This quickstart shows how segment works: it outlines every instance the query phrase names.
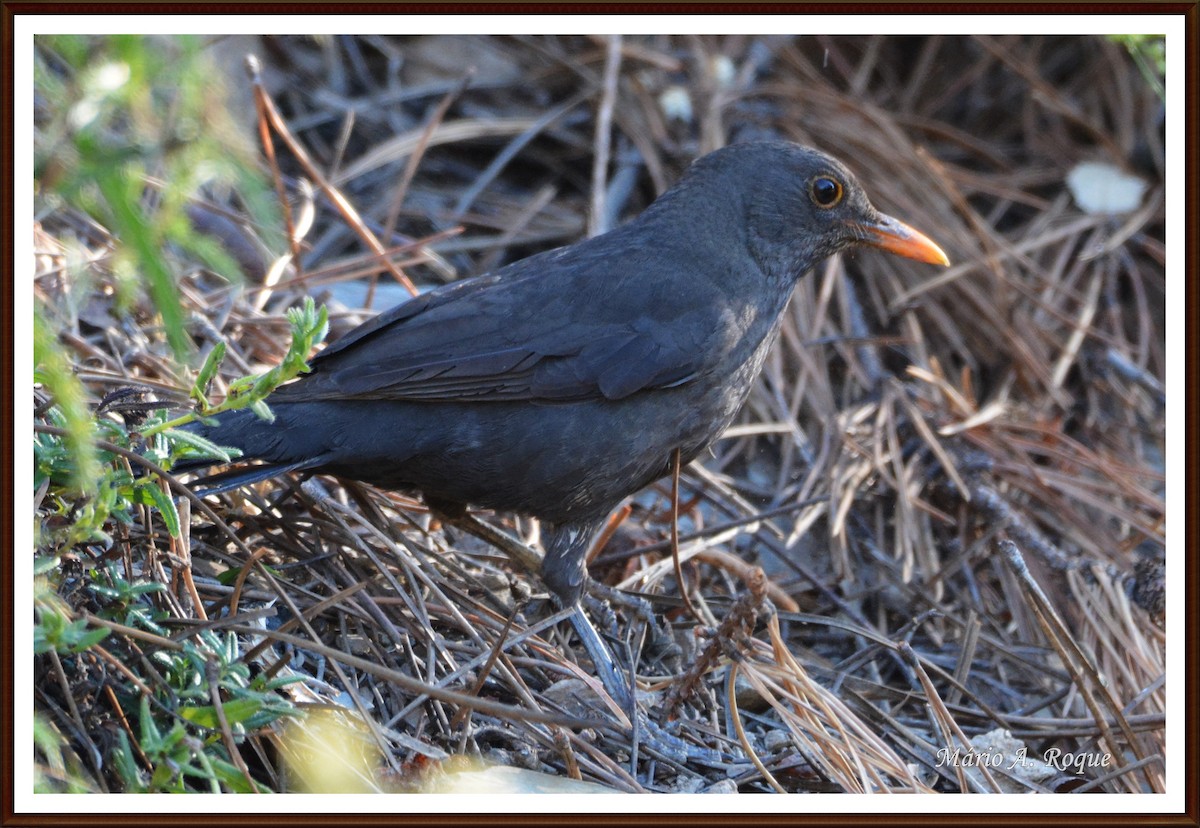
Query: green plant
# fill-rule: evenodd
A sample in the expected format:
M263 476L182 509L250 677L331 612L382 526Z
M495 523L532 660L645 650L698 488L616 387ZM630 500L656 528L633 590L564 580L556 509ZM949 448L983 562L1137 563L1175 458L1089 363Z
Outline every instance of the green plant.
M328 330L328 313L324 306L317 308L311 297L306 297L301 307L286 310L291 332L291 341L288 349L278 365L257 376L247 376L232 381L223 403L211 405L206 391L225 354L225 343L219 343L210 353L191 388L190 395L199 408L196 415L189 414L173 420L160 422L141 429L142 437L150 437L165 434L174 438L174 445L182 447L181 455L188 455L186 446L195 449L201 456L229 461L226 451L199 437L175 429L198 417L203 419L231 410L249 407L264 419L272 420L273 416L266 401L270 392L283 383L308 370L307 354L322 341Z
M1166 49L1164 36L1159 35L1111 35L1110 39L1125 46L1145 79L1161 100L1165 98Z
M42 715L35 715L33 722L33 734L36 762L34 768L34 793L79 793L92 792L93 788L75 757L64 754L63 746L65 741L60 733Z
M225 352L221 345L213 349L189 391L200 410L170 419L165 409L155 410L132 432L117 422L104 418L80 417L87 410L74 390L79 383L69 371L56 366L62 353L50 349L52 370L39 363L34 373L54 395L56 402L43 412L50 425L34 431L34 490L44 489L42 518L38 528L38 546L61 550L80 543L112 544L107 527L114 521L128 525L134 521L134 510L139 506L153 507L171 537L179 537L179 515L172 499L156 477L134 473L128 454L142 457L157 467L168 467L182 459L201 458L228 462L237 450L227 450L198 435L179 429L190 421L247 406L266 419L273 417L265 400L276 387L308 369L305 357L327 332L327 311L307 297L303 306L286 312L291 326L291 345L280 364L260 375L242 377L232 382L226 400L214 406L207 398L207 388ZM59 406L58 399L65 398L69 404Z
M149 656L155 667L139 685L110 681L109 686L122 709L136 711L137 726L132 741L126 731L118 731L113 766L123 789L132 792L182 792L194 789L249 791L252 783L230 755L230 745L241 743L250 734L284 717L300 715L298 710L277 691L299 678L252 676L235 635L204 631L174 646L161 625L166 616L149 599L164 588L156 582L134 582L120 576L115 565L97 571L87 587L99 606L98 616L159 638L162 645ZM86 618L72 619L71 612L50 586L56 571L50 558L41 558L37 564L39 589L36 602L35 653L55 652L68 664L111 636L109 629L89 625ZM63 738L44 721L35 732L35 749L44 759L39 790L90 789L77 768L67 768L63 759ZM261 783L253 782L254 790L268 790ZM124 646L118 635L114 647Z
M237 745L281 717L298 715L295 707L278 691L293 679L252 676L234 636L203 632L178 644L167 637L170 604L164 600L165 587L138 559L104 563L115 547L130 551L129 537L181 536L180 516L170 486L154 471L197 456L227 462L236 454L179 427L191 420L246 406L269 418L268 395L280 384L307 370L305 358L327 333L327 311L309 299L288 314L292 344L276 369L234 380L221 403L211 403L208 390L226 355L223 343L212 349L188 390L197 410L176 418L149 397L126 422L91 408L70 356L60 342L56 322L68 316L49 306L35 311L35 380L39 385L34 436L35 558L34 648L42 670L56 671L63 691L128 713L129 731L117 730L108 768L116 775L108 781L127 791L266 790L237 758ZM78 205L89 205L114 226L120 248L130 224L151 220L145 204L134 204L144 192L142 157L130 157L121 184L69 179L60 171L43 182L43 197L78 198ZM63 734L79 731L44 718L35 723L36 790L104 790L104 780L90 781ZM106 693L95 694L87 683L76 689L72 678L119 660L125 669L102 671ZM196 252L168 232L139 228L157 243L169 241ZM93 166L105 154L86 142L69 145L89 151ZM149 285L152 305L162 309L167 297ZM119 262L110 275L116 294L122 293ZM169 323L170 312L163 311L167 332L183 327ZM95 618L73 610L82 603ZM75 60L87 57L65 49ZM133 254L148 253L134 244Z
M228 461L231 453L179 427L191 420L244 406L271 417L265 399L278 385L308 369L304 357L326 335L327 313L308 298L302 307L287 312L293 340L280 365L264 373L234 380L226 399L215 406L207 398L207 387L219 368L224 348L214 348L189 390L199 410L171 420L165 408L148 412L134 430L106 417L89 416L81 397L68 396L75 420L73 424L55 397L40 413L46 424L34 429L34 487L40 495L36 539L39 555L35 562L35 654L57 653L65 660L81 657L110 637L110 631L75 617L56 591L63 581L58 566L64 553L76 547L104 550L114 545L115 527L140 522L149 530L149 517L156 514L168 536L180 537L180 517L163 481L134 461L143 457L152 467L167 468L179 460L200 456ZM143 679L140 686L155 686L153 705L143 692L126 685L113 692L126 705L137 706L139 730L135 745L123 731L118 734L115 768L126 791L186 791L196 784L212 790L251 790L245 771L231 760L228 739L237 740L296 710L277 691L291 680L251 677L233 634L222 638L207 630L175 647L163 647L152 654L158 680ZM129 578L117 564L94 568L85 584L98 617L166 639L167 614L154 598L166 588L161 582ZM39 364L38 375L48 388L72 388L79 381L59 363L61 352L48 349L50 368ZM67 773L50 743L39 747L55 780ZM81 473L75 442L91 449L94 471ZM68 782L45 780L44 790L76 783Z
M142 695L137 708L138 733L137 750L150 770L145 773L134 758L135 752L127 734L123 730L117 733L118 746L113 751L116 771L127 792L182 793L192 790L189 780L197 780L202 787L216 793L226 790L234 792L270 792L262 783L252 783L225 755L216 735L199 735L183 721L175 720L166 725L154 713L149 699Z
M202 192L236 188L252 217L268 228L278 226L271 196L247 139L235 128L224 104L220 75L197 37L104 36L55 35L36 39L34 85L47 110L36 130L34 172L42 199L65 202L90 214L113 234L112 268L119 305L128 307L136 285L145 284L162 319L165 335L178 359L186 359L195 350L185 328L169 251L176 247L228 278L237 278L240 272L235 260L191 225L185 208Z
M89 628L83 619L72 619L68 608L51 587L49 579L54 572L58 562L54 557L39 557L34 562L35 587L34 594L35 619L34 630L34 654L38 655L51 651L66 655L82 652L103 641L110 634L107 629Z
M126 733L120 733L120 746L116 752L116 766L127 790L164 792L187 791L190 777L216 792L221 789L242 792L252 789L245 775L232 760L223 739L223 728L228 728L234 743L244 740L247 733L299 712L276 691L296 679L253 677L241 658L236 637L231 634L221 637L207 630L175 651L159 650L153 657L165 682L152 700L144 695L137 699L137 753L149 767L147 774L133 759L134 751ZM215 694L222 699L219 710L212 700ZM267 788L255 782L255 788L263 792Z

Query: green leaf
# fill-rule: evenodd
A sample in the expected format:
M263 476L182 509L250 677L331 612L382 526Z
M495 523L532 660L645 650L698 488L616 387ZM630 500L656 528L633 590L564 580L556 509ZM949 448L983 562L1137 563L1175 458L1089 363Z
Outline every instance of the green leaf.
M103 628L97 628L87 632L78 639L70 648L71 652L76 653L84 652L109 636L110 630Z
M195 346L185 329L182 307L174 278L163 259L161 233L155 232L153 220L140 209L141 178L132 164L116 166L96 165L95 180L106 202L115 231L114 235L133 251L139 269L147 280L155 305L162 317L166 336L177 359L183 361Z
M258 400L250 406L257 416L268 422L274 422L275 416L265 401Z
M218 341L206 358L198 374L192 389L192 397L207 408L208 404L206 394L209 386L216 374L226 354L227 346L224 341Z
M177 443L187 446L196 450L185 454L189 459L198 455L204 458L210 458L218 460L223 463L228 463L242 455L242 451L234 447L222 447L202 436L191 432L179 429L168 429L162 433Z
M268 794L271 790L261 783L255 782L253 790L241 771L231 763L214 756L210 761L214 774L229 790L235 793L249 793L255 791Z
M227 722L232 725L244 722L259 712L263 705L261 700L250 698L230 699L222 705ZM199 726L216 730L221 726L215 709L211 704L202 706L189 706L181 707L179 712L184 719Z
M116 733L118 744L113 753L118 774L125 785L126 791L131 792L141 789L140 771L137 764L133 758L133 752L126 732L118 727Z
M38 308L34 311L34 358L35 368L43 383L56 402L56 406L51 411L57 425L66 429L66 438L53 438L65 447L65 455L59 455L54 467L65 468L76 492L87 493L93 490L99 475L99 463L93 437L93 418L86 402L86 394L52 328ZM44 468L42 472L53 478L53 473Z
M135 490L139 503L152 506L162 515L167 530L172 537L178 538L180 534L180 518L175 503L160 487L155 480L145 479L138 481L135 485Z
M146 751L156 750L162 739L161 734L155 723L150 708L148 696L143 695L140 697L139 714L140 743Z

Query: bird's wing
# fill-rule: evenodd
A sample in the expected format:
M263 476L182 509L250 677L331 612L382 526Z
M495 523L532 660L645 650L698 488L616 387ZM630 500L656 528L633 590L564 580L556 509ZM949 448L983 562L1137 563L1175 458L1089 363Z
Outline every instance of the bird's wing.
M703 368L698 357L714 327L699 304L669 313L669 320L654 319L647 313L614 313L571 294L566 285L549 296L530 279L489 276L441 288L397 306L348 334L313 360L314 373L275 392L285 399L374 399L428 401L478 401L620 399L641 390L673 386L687 382ZM588 307L588 319L581 319L572 308Z

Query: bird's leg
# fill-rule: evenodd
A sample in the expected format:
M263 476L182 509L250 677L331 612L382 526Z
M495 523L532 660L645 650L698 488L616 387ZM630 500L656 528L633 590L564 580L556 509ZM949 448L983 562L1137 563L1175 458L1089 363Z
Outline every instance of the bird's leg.
M586 568L586 553L601 521L554 525L550 527L541 577L563 607L573 607L571 618L574 627L593 662L595 671L607 691L626 713L633 725L634 751L630 763L636 767L637 747L640 741L656 756L675 763L694 761L720 765L729 759L719 752L691 744L666 731L655 723L637 703L633 683L634 667L630 664L628 684L622 678L611 652L584 612L582 602L588 579ZM647 603L635 598L641 603L648 615L652 614Z
M582 602L588 582L586 570L586 552L600 522L552 526L548 534L547 551L544 559L520 541L480 520L454 504L431 503L427 497L427 503L448 523L493 545L505 553L521 567L539 574L563 608L572 607L570 620L593 662L596 673L607 691L626 714L635 728L635 744L638 740L637 730L646 736L646 747L661 758L678 763L698 761L718 766L730 759L719 752L688 743L658 727L638 706L631 684L624 680L609 649L584 612Z
M586 566L587 549L600 524L594 522L556 526L550 530L546 556L542 558L520 541L482 521L460 506L427 499L427 504L436 511L443 521L500 549L513 561L531 573L539 574L562 607L572 609L570 619L586 650L605 689L628 715L633 716L635 709L634 697L626 682L622 680L611 652L584 612L581 604L587 579Z
M543 580L563 608L572 608L571 621L594 665L594 669L607 691L632 720L636 713L635 697L630 687L621 677L611 652L583 610L582 601L587 580L586 559L588 548L600 525L600 520L579 523L561 524L550 527L541 573Z
M528 571L539 574L561 607L572 609L570 620L594 665L595 672L607 691L632 720L636 710L634 695L624 680L609 649L582 609L582 601L587 580L586 552L601 522L574 523L553 526L548 533L547 551L544 559L520 541L480 520L461 507L426 500L444 521L487 542L506 553L509 558Z

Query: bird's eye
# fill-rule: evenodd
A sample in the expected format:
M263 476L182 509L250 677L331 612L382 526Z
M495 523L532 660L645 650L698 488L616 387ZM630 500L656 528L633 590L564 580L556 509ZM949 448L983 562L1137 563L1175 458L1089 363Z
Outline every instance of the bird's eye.
M839 203L843 195L843 188L840 182L833 178L826 176L820 176L813 179L809 184L810 196L817 206L823 208L830 208Z

